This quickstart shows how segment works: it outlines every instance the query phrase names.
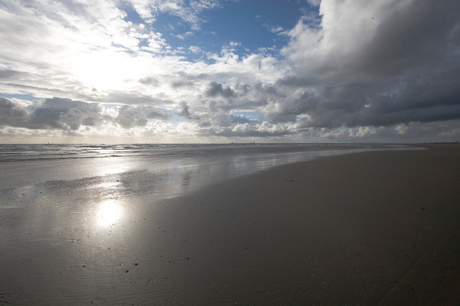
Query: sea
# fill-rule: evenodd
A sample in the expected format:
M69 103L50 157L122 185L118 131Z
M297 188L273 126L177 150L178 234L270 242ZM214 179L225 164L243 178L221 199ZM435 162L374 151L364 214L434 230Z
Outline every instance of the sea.
M412 145L392 144L307 144L303 143L293 144L254 143L232 144L90 144L6 144L0 145L0 188L4 190L33 185L59 186L66 182L71 184L78 181L78 185L100 186L127 192L128 188L132 192L155 194L165 197L171 197L216 182L269 169L281 165L329 156L375 150L405 150L417 148ZM6 201L3 196L0 203Z

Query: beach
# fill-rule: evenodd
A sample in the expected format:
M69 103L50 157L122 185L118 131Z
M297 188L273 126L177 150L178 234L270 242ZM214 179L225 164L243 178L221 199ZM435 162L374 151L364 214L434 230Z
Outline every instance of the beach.
M20 189L8 186L8 194L2 194L0 250L0 304L27 305L288 305L457 305L460 300L460 149L458 145L420 145L425 150L370 151L321 157L312 160L278 165L243 175L190 188L182 175L182 188L162 197L155 196L143 182L153 180L145 171L134 175L112 174L110 181L64 176L58 180L43 179L40 188L29 183Z

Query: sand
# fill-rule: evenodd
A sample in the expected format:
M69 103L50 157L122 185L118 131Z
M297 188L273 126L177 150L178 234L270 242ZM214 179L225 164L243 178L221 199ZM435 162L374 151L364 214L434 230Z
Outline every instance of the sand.
M254 174L214 184L193 192L169 199L152 199L152 195L134 196L121 208L129 212L129 219L114 222L104 227L82 228L89 223L85 214L67 221L71 223L53 225L55 233L46 244L31 232L29 237L1 243L0 288L0 302L23 305L82 305L95 304L118 305L403 305L459 305L460 298L460 145L427 145L428 150L368 152L329 157L302 163L290 164ZM71 211L63 208L65 215Z

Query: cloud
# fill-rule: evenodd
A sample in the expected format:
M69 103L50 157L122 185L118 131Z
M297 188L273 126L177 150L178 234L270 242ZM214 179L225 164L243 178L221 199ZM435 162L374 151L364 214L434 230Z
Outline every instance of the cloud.
M205 95L208 97L217 97L219 96L225 98L230 98L235 95L235 92L229 87L228 86L224 88L222 85L215 82L211 82L209 85L208 89L206 90Z
M4 125L16 127L20 127L24 126L25 121L29 119L29 114L22 108L18 105L12 102L8 99L0 97L0 125Z
M307 0L307 2L313 6L319 6L321 2L321 0Z
M191 113L189 111L189 107L186 102L181 102L176 109L175 113L180 116L187 118L189 118L191 117Z
M99 104L89 103L67 99L58 98L46 99L39 103L26 106L17 104L6 98L0 97L0 124L15 127L22 127L32 129L47 129L70 130L78 130L81 125L95 125L103 119L101 112L101 108Z
M196 41L194 47L183 43L173 51L167 39L177 42L171 35L164 35L154 27L154 21L161 13L178 17L181 24L175 28L188 27L178 36L200 38L196 32L205 21L203 11L224 8L223 2L211 0L189 1L143 0L115 1L109 0L95 2L58 2L36 1L27 6L18 1L1 2L0 7L0 59L0 92L10 95L25 93L37 97L62 97L29 102L4 98L0 99L0 124L12 133L24 130L35 133L42 131L57 133L125 133L153 135L164 133L219 137L288 137L293 141L347 139L400 140L412 137L443 137L450 139L458 135L460 116L460 16L460 2L424 0L343 1L339 0L307 1L312 5L319 5L319 16L311 7L292 29L265 25L268 29L283 36L288 42L283 46L243 52L242 43L228 40L219 50L209 51L204 43ZM237 114L242 112L263 114L261 120L253 120ZM128 7L136 10L139 20L129 20ZM174 113L188 120L166 122L178 118L168 113Z
M226 126L226 125L214 126L210 124L200 129L199 133L204 136L236 137L260 137L264 138L269 137L277 137L291 134L291 131L289 130L289 126L281 124L275 125L270 124L267 122L258 123L256 122L237 123Z
M283 31L284 29L283 27L279 26L269 26L264 24L267 28L268 29L273 33L278 33Z
M79 101L73 101L69 99L55 98L50 99L45 99L45 101L31 113L30 123L36 127L34 128L42 128L43 126L63 129L78 130L81 124L95 125L98 121L102 120L100 105L93 103L87 103Z
M144 77L139 79L139 82L145 85L156 86L160 85L159 84L159 82L156 78L152 77Z
M273 33L277 33L280 32L284 30L284 28L280 26L276 26L278 27L273 27L269 30Z
M115 116L111 116L105 113L103 107L97 103L89 103L62 98L52 98L34 102L27 105L21 105L3 97L0 97L0 125L33 129L38 129L47 130L52 129L72 131L79 130L81 126L89 126L94 127L113 124L115 123L126 129L132 128L138 126L145 126L149 119L164 120L168 120L170 115L151 106L141 106L131 107L126 105L119 108Z
M106 91L103 95L85 96L86 100L93 102L104 103L118 104L127 105L154 105L160 107L167 106L171 104L170 100L162 98L154 97L150 95L146 95L142 94L140 89L137 93L133 93L122 91L117 91ZM148 87L153 87L152 85Z
M284 35L284 28L280 26L272 26L265 23L263 23L262 26L268 29L270 32L274 33L283 34L281 33L282 31Z
M150 106L144 106L130 107L126 105L118 109L118 115L113 120L124 128L129 129L135 127L142 127L147 125L149 119L153 119L166 120L171 116L164 112L162 112L155 108Z
M265 115L271 123L294 122L298 128L389 127L414 122L425 123L445 120L460 119L460 92L457 85L460 81L459 48L455 47L460 37L458 29L460 18L454 12L460 8L460 2L446 2L440 7L436 1L383 1L373 2L363 1L347 2L335 0L323 0L320 7L322 21L319 28L315 25L311 26L302 19L288 34L291 40L282 52L295 67L292 72L277 80L275 88L284 95L271 100L264 108Z
M452 27L457 24L459 19L455 11L460 8L460 4L454 1L449 1L440 7L436 1L427 0L415 1L410 0L400 1L395 0L375 1L368 1L362 0L351 2L335 0L321 1L320 12L322 19L320 28L312 28L302 20L287 34L292 38L289 45L282 50L282 54L299 66L298 73L304 75L310 75L321 78L326 78L338 81L364 81L388 77L414 67L426 64L427 59L434 60L445 55L449 50L452 39L458 40L458 34L454 33Z
M197 53L201 52L201 49L197 46L191 46L190 45L189 50L195 54L199 54Z
M19 76L21 74L20 72L9 69L3 69L5 70L0 70L0 79L8 80Z
M171 83L171 87L176 89L178 88L187 87L191 87L195 84L193 82L184 80L180 80L178 81L174 81Z
M202 11L221 7L220 1L216 0L196 0L188 2L177 0L158 0L154 1L140 0L133 0L129 1L136 11L146 22L151 23L155 21L158 14L163 13L179 17L190 25L193 30L200 30L200 24L204 21L198 16Z
M254 123L258 122L256 120L252 120L247 118L243 115L238 115L230 114L230 118L232 123L239 124L247 124Z
M282 79L276 84L281 84L279 90L285 86L289 86L287 91L292 93L283 98L279 98L269 103L265 109L267 118L272 122L292 122L297 121L301 127L332 128L343 126L349 127L364 126L387 126L404 123L415 122L426 122L443 120L460 119L460 91L456 85L460 80L460 73L458 69L438 71L431 70L432 75L420 76L420 72L399 77L388 79L384 82L378 81L340 85L319 86L304 79ZM300 119L296 118L302 114L308 115ZM443 82L435 81L443 79Z

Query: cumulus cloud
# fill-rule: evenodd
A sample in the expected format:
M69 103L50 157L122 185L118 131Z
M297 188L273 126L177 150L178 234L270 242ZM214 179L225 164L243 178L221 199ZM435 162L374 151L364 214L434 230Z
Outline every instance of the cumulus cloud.
M27 106L17 104L8 99L0 97L0 124L15 127L23 127L33 129L49 129L72 130L78 130L82 124L92 126L102 121L101 108L99 104L89 103L67 99L58 98L46 99L40 103L36 104L31 104Z
M143 77L145 78L140 78L139 81L141 84L153 86L157 86L159 85L159 81L156 78L152 77Z
M441 5L435 1L358 1L350 2L334 0L323 0L320 7L322 21L319 27L309 25L302 20L289 32L290 43L281 51L297 68L276 81L277 91L286 94L269 102L265 108L265 114L271 123L292 122L299 128L386 127L415 122L425 123L460 118L460 92L457 85L460 81L459 48L454 46L460 41L458 28L460 19L455 12L460 8L460 2L446 1Z
M321 1L320 12L322 19L320 28L312 28L302 20L287 34L291 37L291 43L281 51L287 58L299 65L298 73L308 75L342 81L366 81L390 76L410 68L426 64L427 60L435 60L440 57L444 57L451 47L452 39L458 40L458 33L454 33L453 28L458 23L459 17L455 12L460 8L460 4L455 1L447 1L440 5L437 1L427 0L414 1L410 0L401 1L397 0L372 1L360 0L351 2L335 0Z
M29 115L26 110L22 108L18 105L12 102L8 99L0 97L0 125L5 125L9 126L20 127L24 126L25 121L29 119Z
M215 82L211 82L209 85L208 89L206 90L205 95L208 97L215 97L220 96L228 99L235 95L235 92L229 87L228 86L224 88L222 85Z
M196 54L197 54L202 51L201 50L198 46L197 46L190 46L189 49L190 51Z
M130 107L126 105L118 109L118 115L113 120L124 128L129 129L129 128L146 126L148 122L148 119L155 119L166 120L170 117L166 112L162 112L155 108L150 106L146 106Z
M81 126L90 126L92 127L104 125L117 124L126 129L132 128L138 126L145 126L149 119L166 120L170 118L169 114L151 106L141 106L131 107L126 105L119 108L115 116L111 116L104 111L104 107L97 103L89 103L62 98L53 98L22 105L0 96L0 125L33 129L40 129L44 130L51 129L74 131L79 130Z
M176 114L183 117L189 118L191 117L191 113L189 111L189 107L186 102L181 102L178 106L175 111Z
M286 135L289 135L293 132L289 130L289 126L282 124L273 125L266 122L259 123L251 122L250 123L246 122L247 123L240 123L232 124L229 126L211 126L200 129L199 132L201 135L208 136L233 137L259 137L263 138L270 137L278 137Z

